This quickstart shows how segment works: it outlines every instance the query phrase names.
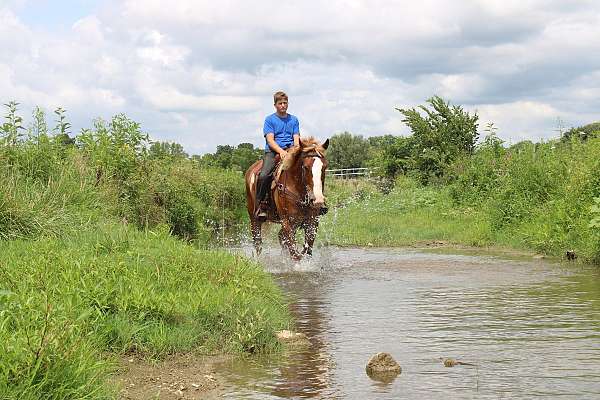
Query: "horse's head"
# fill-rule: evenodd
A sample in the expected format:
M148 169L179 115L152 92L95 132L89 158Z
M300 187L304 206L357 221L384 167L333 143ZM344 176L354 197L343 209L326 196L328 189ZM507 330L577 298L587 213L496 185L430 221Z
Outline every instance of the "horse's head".
M289 162L297 165L302 184L306 193L306 199L311 207L318 208L322 207L325 202L323 191L325 175L325 171L328 164L325 154L329 144L328 139L322 144L317 141L314 138L310 137L301 140L299 148L295 149L292 153Z

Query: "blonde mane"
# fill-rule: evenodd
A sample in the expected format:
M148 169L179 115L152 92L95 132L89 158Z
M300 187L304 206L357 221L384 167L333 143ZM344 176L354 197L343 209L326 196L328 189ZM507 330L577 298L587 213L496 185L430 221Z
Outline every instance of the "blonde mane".
M296 160L298 155L300 152L306 154L311 152L320 154L322 156L326 154L326 150L323 146L317 139L312 136L304 138L301 138L301 145L293 147L288 150L288 154L281 164L280 167L276 173L277 179L281 172L286 170L292 167Z
M323 155L325 154L326 150L323 146L322 143L312 136L304 138L301 138L302 144L302 152L304 153L313 152L317 152Z

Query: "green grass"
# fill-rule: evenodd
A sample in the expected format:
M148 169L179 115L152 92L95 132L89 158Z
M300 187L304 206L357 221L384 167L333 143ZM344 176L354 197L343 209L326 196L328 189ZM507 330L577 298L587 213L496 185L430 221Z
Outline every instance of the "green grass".
M346 200L339 203L321 222L322 233L331 244L339 245L406 246L436 240L480 246L490 244L490 225L474 210L468 209L458 210L453 208L448 191L429 187L419 187L408 180L399 184L387 195L380 193L372 185L372 190L367 194L345 196ZM340 185L347 187L348 183L335 183L329 187L334 192ZM341 193L347 193L345 188Z
M322 219L320 233L329 244L348 246L411 246L433 241L444 241L452 244L472 246L491 246L533 251L553 256L563 256L566 250L575 250L581 259L595 263L600 262L600 232L592 227L591 199L597 188L597 178L591 169L580 168L580 172L571 171L569 178L554 186L554 193L542 200L524 188L505 204L497 205L506 193L516 191L508 183L495 189L497 194L479 198L479 202L456 202L454 186L422 186L407 178L399 178L393 190L386 195L367 183L330 182L328 187L332 210ZM502 224L498 224L499 207L510 216ZM523 177L520 182L536 182ZM515 171L511 176L512 181L518 179Z
M156 158L146 150L147 139L138 124L119 114L108 123L96 121L92 130L85 130L76 138L77 146L45 133L18 136L17 117L11 118L0 132L0 399L94 399L115 398L115 391L106 380L114 368L116 355L134 353L153 358L180 352L208 353L215 352L242 353L268 352L278 347L274 332L291 324L286 301L270 276L256 263L224 251L199 250L213 243L215 233L235 227L245 217L243 177L237 172L214 168L203 168L197 161L183 157Z
M124 226L109 224L68 237L27 240L0 241L0 398L40 399L45 398L109 398L115 394L105 382L114 365L106 354L138 353L152 358L178 352L264 352L277 348L274 332L289 325L287 306L280 290L260 266L244 258L220 251L201 251L168 236L168 228L144 232Z

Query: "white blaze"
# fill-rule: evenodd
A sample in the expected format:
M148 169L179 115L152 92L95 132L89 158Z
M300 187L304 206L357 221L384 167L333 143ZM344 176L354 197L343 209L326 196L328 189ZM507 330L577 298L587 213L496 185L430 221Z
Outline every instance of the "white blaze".
M315 197L315 204L324 204L325 200L324 200L322 184L321 174L323 163L320 158L315 157L314 162L312 167L313 187L313 193Z

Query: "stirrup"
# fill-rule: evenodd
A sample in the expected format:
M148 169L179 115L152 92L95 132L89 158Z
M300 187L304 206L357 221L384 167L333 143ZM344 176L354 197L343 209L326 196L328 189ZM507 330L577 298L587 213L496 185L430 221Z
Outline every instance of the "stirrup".
M266 219L268 215L267 212L267 206L268 208L266 201L261 201L258 206L257 211L256 209L255 216L259 219Z

